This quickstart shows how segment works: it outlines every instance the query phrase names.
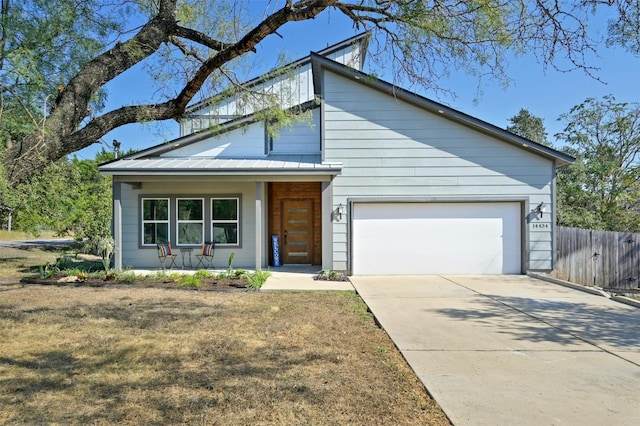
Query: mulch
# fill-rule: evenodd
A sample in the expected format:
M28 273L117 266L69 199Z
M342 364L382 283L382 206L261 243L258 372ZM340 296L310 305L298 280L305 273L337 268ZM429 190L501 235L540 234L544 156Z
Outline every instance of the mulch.
M148 280L142 279L133 283L129 283L112 280L94 279L88 278L82 281L71 281L71 277L56 276L49 278L24 278L19 281L23 284L59 286L84 287L127 288L156 288L182 290L197 291L238 292L244 292L248 291L248 287L243 279L224 279L213 278L200 280L200 285L196 287L188 286L179 286L179 283L172 281Z

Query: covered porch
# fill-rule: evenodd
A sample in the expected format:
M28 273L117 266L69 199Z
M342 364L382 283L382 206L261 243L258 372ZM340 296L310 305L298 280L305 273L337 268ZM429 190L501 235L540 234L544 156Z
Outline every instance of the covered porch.
M146 269L160 266L156 252L156 243L150 240L145 227L144 204L149 199L160 200L168 206L165 242L171 244L176 256L176 263L185 268L195 264L193 257L207 240L216 243L217 230L221 225L215 221L216 199L237 199L237 239L231 244L216 244L214 259L215 268L226 268L230 254L235 254L234 268L259 270L275 266L272 236L276 235L279 243L280 265L312 265L314 270L331 269L333 264L332 247L333 196L331 181L341 170L341 164L327 164L320 162L319 156L288 156L284 158L269 156L264 159L159 159L121 160L101 167L102 172L113 174L113 231L115 243L114 264L115 269ZM183 219L179 217L180 205L185 200L197 200L198 206L203 205L203 212L194 219L202 228L202 241L185 243L181 238Z

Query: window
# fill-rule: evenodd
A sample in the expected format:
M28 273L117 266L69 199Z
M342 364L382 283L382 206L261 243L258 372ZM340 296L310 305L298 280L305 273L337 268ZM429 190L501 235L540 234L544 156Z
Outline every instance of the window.
M179 199L177 201L177 245L201 245L204 241L204 199Z
M212 198L211 203L211 236L213 241L218 245L235 246L239 245L239 198Z
M142 198L142 227L143 233L142 237L143 245L153 245L164 242L169 242L169 199L148 199Z
M153 248L160 243L170 243L178 247L199 246L206 242L211 241L222 247L240 247L241 243L240 226L241 196L237 195L211 196L199 194L177 196L161 194L163 195L141 195L139 199L141 210L139 221L139 248Z

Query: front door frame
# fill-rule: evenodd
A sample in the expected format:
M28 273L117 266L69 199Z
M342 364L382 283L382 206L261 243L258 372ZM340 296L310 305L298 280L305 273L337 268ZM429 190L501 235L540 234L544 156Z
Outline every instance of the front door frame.
M276 181L268 182L267 187L268 206L266 215L267 219L266 229L267 233L267 261L270 266L274 266L273 249L273 237L278 236L278 243L280 264L283 264L283 250L284 236L282 230L282 200L289 199L313 199L313 235L314 243L311 264L325 267L324 262L332 257L326 255L325 250L330 250L333 245L324 240L331 231L331 222L329 208L325 208L325 203L331 203L327 193L330 183L319 180L317 181Z

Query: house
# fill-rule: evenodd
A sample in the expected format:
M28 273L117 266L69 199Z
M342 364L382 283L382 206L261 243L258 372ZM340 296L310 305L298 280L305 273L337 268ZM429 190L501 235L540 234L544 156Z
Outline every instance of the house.
M99 166L102 173L113 175L115 267L157 268L156 243L168 240L176 248L199 248L205 240L216 242L216 266L226 266L228 255L235 253L234 267L262 269L274 265L274 239L276 235L280 264L311 264L323 269L344 270L357 274L513 274L554 269L556 169L573 161L572 157L510 133L502 129L363 73L367 36L363 34L314 54L244 85L255 92L275 96L282 105L304 115L304 119L274 134L268 131L268 121L244 95L230 94L194 105L181 123L180 138Z

